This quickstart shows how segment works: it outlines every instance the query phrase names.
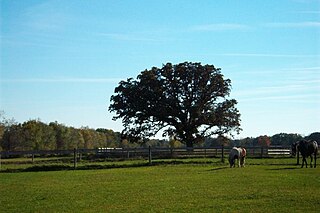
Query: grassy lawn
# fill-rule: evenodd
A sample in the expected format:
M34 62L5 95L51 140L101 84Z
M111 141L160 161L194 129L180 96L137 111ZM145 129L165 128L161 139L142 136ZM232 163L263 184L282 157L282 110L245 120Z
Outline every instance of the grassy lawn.
M220 164L218 159L191 159L171 161L155 161L155 166L144 166L144 161L117 162L112 164L123 168L79 170L46 171L30 172L0 173L0 212L320 212L320 169L301 169L294 165L295 159L288 159L247 159L247 167L230 169L227 164ZM130 167L133 163L138 166ZM88 166L88 164L78 166Z

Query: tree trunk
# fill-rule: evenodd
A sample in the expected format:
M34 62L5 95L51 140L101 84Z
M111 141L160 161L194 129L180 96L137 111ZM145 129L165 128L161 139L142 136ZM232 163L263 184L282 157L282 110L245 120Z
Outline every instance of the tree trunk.
M187 150L188 151L192 152L193 150L193 142L189 141L187 141L186 144L187 148L186 146Z

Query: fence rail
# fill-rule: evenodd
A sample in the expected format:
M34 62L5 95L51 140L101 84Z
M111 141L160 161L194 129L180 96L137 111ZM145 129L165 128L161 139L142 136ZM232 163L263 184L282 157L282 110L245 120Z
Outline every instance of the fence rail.
M220 147L200 148L187 149L185 148L125 148L108 148L88 149L66 150L45 150L23 151L4 151L0 152L1 158L7 158L17 156L29 156L34 155L38 156L53 155L73 155L75 151L79 154L93 154L99 156L104 156L110 158L129 158L144 157L148 157L150 150L153 158L161 158L184 157L224 157L228 155L232 147L228 147L218 146ZM263 157L286 156L291 156L291 151L290 147L262 147L256 146L254 147L246 147L248 157Z
M14 151L4 151L0 152L0 171L1 169L1 158L6 158L25 157L32 158L33 163L35 157L50 156L68 156L73 158L72 161L75 169L76 169L78 161L81 161L84 156L97 158L114 159L145 159L149 160L149 164L152 164L152 159L184 158L202 157L207 158L220 158L223 163L228 156L228 155L232 147L218 146L220 147L200 148L195 148L191 149L181 148L128 148L124 149L120 148L109 148L87 149L61 150ZM267 147L253 146L251 147L246 147L248 157L256 157L260 158L271 157L291 157L291 151L290 147L279 146L275 147ZM299 164L299 158L297 155L297 164Z

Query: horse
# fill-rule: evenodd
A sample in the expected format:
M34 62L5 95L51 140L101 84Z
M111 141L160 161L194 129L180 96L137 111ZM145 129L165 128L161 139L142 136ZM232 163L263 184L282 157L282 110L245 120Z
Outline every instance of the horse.
M235 160L238 159L238 167L244 167L245 165L246 150L245 148L241 148L233 147L230 152L229 155L229 160L230 168L235 167Z
M292 144L291 148L293 157L294 156L296 156L297 152L300 152L303 158L301 167L302 169L305 163L307 169L307 162L306 158L310 156L311 159L310 164L311 169L312 167L313 155L314 157L314 168L316 168L316 160L318 149L318 145L316 141L311 141L301 140Z

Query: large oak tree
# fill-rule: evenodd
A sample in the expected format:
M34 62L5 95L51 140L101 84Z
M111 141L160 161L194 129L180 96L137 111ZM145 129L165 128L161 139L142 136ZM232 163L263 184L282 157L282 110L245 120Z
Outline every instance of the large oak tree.
M155 67L141 72L136 79L130 78L125 81L121 81L115 89L115 95L111 95L111 104L109 108L109 112L115 112L114 120L122 119L124 127L122 134L131 139L137 140L153 136L162 130L164 135L172 136L184 143L190 148L196 143L200 142L206 137L213 135L223 135L229 133L240 131L240 113L236 107L237 101L234 99L227 99L230 93L231 87L231 79L224 79L220 68L217 68L212 65L201 65L201 63L184 62L176 65L168 63L159 68Z

